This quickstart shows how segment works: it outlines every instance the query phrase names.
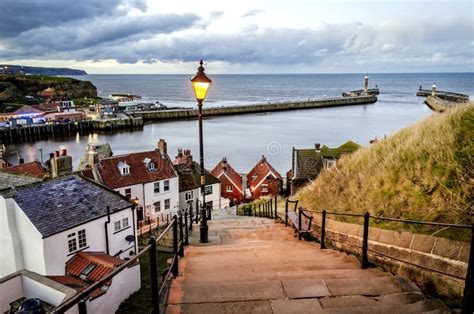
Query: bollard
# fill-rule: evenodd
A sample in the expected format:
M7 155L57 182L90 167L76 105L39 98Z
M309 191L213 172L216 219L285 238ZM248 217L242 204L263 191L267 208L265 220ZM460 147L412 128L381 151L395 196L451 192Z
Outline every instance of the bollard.
M184 239L183 220L181 213L180 212L178 220L179 224L179 238L180 242L178 242L179 246L179 255L180 257L184 257Z
M322 220L321 233L321 237L320 248L322 249L326 249L325 242L326 230L326 211L325 208L322 212Z
M364 215L364 228L363 232L362 253L362 258L361 265L362 269L364 269L368 268L369 264L368 257L368 241L369 223L370 215L367 211Z
M465 281L465 285L462 302L462 313L465 314L474 312L474 223L471 228L471 240L470 255L468 263L468 267L466 276Z
M159 313L159 306L158 285L157 262L156 237L151 236L149 240L150 250L149 249L150 265L150 270L151 290L151 294L152 306L151 313Z
M172 222L173 226L173 257L174 261L172 266L172 270L173 276L178 277L178 261L179 257L178 250L178 232L177 219L176 214L173 218Z

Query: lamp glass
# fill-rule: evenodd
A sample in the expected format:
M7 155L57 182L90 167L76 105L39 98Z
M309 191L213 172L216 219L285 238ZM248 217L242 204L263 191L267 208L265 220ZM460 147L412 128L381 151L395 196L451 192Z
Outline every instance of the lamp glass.
M205 82L192 82L195 93L196 99L200 101L204 100L206 96L208 88L209 88L210 84L211 83Z

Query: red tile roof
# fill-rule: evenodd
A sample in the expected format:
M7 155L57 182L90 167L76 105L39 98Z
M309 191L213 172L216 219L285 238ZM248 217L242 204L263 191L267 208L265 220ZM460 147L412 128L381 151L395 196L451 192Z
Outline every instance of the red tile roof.
M89 284L78 278L70 276L48 276L46 277L50 279L70 288L74 289L79 292L85 290L88 286L89 288ZM106 291L100 288L96 288L90 295L91 299L93 299L106 293Z
M126 262L125 261L103 253L79 252L72 259L66 263L66 273L75 277L79 277L86 267L94 263L96 266L85 278L85 280L96 281L101 279L112 271L114 267L118 266Z
M227 161L225 157L224 157L221 162L219 162L211 172L211 174L219 179L223 176L223 175L228 177L231 182L241 191L242 191L242 186L241 177L230 165Z
M263 155L262 158L247 175L247 180L249 188L253 189L259 186L264 180L266 178L270 175L274 177L279 180L283 180L281 176L266 159ZM256 176L255 179L252 177Z
M116 156L105 158L100 160L98 166L98 170L102 180L105 185L111 188L116 188L157 181L177 177L171 161L167 155L163 155L157 150L142 152ZM121 175L119 168L119 163L126 163L130 168L130 174L126 175ZM154 162L155 168L157 170L151 171L146 168L144 161L147 157Z
M47 176L45 171L41 166L39 162L35 161L29 163L21 164L3 169L3 171L14 174L27 175L35 176L39 177L43 177Z

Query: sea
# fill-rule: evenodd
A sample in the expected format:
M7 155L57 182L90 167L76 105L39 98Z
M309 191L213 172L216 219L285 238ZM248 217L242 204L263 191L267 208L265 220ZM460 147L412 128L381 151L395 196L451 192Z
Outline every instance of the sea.
M204 118L204 145L205 167L211 169L224 157L238 172L247 173L263 155L283 176L291 167L291 148L312 148L317 142L334 148L351 139L363 146L368 146L370 140L390 135L433 113L424 103L424 98L415 96L419 86L429 90L434 82L439 90L468 94L472 100L474 96L474 73L370 73L369 88L378 86L380 94L376 103L364 105L276 112ZM315 99L341 96L342 92L362 88L365 74L292 74L270 75L214 75L209 71L209 75L213 81L204 106L213 107L243 105L294 100ZM51 151L66 149L73 158L74 168L78 165L87 143L110 143L114 155L154 149L160 137L167 140L169 157L174 158L180 148L190 149L195 160L199 159L198 121L194 120L187 121L161 122L146 124L142 130L94 134L51 139L44 141L7 146L7 160L16 165L18 156L23 157L26 162L41 158L41 151L45 160ZM147 102L158 101L168 106L196 107L189 75L88 75L75 78L91 81L97 88L100 97L106 97L113 93L127 93L139 95Z

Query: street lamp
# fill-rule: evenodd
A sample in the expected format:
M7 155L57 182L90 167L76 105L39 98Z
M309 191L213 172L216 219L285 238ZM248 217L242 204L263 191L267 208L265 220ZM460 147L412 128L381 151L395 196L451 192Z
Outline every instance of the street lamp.
M207 214L205 206L205 179L204 160L203 137L202 114L202 106L208 90L212 82L206 75L204 72L203 62L201 59L200 64L197 72L191 79L196 99L198 103L199 131L200 155L200 186L202 198L201 214L200 235L200 243L208 243L208 237Z

